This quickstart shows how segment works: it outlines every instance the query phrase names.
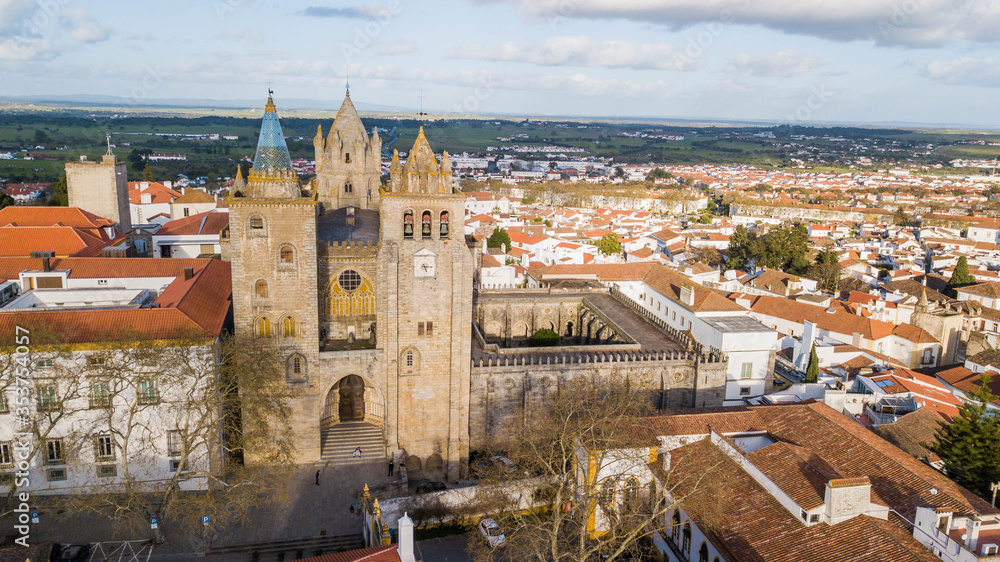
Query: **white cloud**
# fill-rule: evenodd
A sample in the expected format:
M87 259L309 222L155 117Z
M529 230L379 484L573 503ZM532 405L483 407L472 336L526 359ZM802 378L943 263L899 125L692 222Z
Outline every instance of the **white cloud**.
M402 42L382 44L376 48L376 53L380 55L400 55L413 53L417 51L417 44L413 41L406 41Z
M933 46L956 40L1000 42L1000 2L979 0L653 0L477 0L481 3L504 2L514 4L527 16L548 20L555 27L568 18L618 19L658 23L675 30L710 21L743 25L758 25L791 34L814 36L837 41L868 40L882 45Z
M106 40L110 37L111 31L108 27L100 24L91 17L85 10L79 9L65 9L63 15L63 19L71 29L70 36L77 41L87 43L94 43Z
M8 39L0 40L0 60L17 61L24 61L44 59L50 57L53 53L53 48L47 41L39 39L26 39L18 37Z
M728 73L745 74L763 77L791 77L803 75L816 68L829 64L828 60L823 57L799 53L793 50L785 50L763 55L741 54L731 59L725 69Z
M953 85L967 85L987 87L1000 87L1000 58L988 58L982 59L962 58L948 61L934 61L923 64L911 61L910 65L916 67L918 74L929 79Z
M548 66L570 66L670 70L682 70L690 66L691 59L678 52L671 44L638 44L626 41L613 40L594 43L588 36L557 36L546 39L541 45L518 45L510 41L496 48L485 48L481 45L472 45L449 53L454 58L519 62Z
M34 0L0 0L0 35L8 35L19 34L26 35L33 34L33 23L29 20L36 8Z

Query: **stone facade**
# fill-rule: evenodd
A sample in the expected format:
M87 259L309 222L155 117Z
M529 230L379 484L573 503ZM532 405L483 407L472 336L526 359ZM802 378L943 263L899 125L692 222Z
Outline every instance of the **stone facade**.
M126 163L117 161L114 155L108 154L103 157L101 162L91 161L70 162L65 165L69 206L76 207L114 221L121 232L126 233L132 229L128 192Z
M454 191L447 152L438 161L421 129L404 165L394 153L387 184L381 184L378 134L367 135L348 96L328 134L316 136L317 179L302 187L289 169L280 168L288 157L273 104L269 99L255 167L229 200L230 222L226 253L232 257L235 328L277 339L286 357L287 380L295 389L293 428L299 461L335 460L343 430L363 422L381 434L381 456L399 450L411 475L455 481L467 474L470 449L485 445L486 434L545 405L545 395L575 376L625 377L648 392L652 401L663 408L721 404L725 389L725 364L681 348L648 324L644 344L632 335L635 326L621 326L588 299L612 299L603 288L603 297L574 294L554 299L520 295L517 302L484 306L473 299L476 248L469 245L464 234L465 195ZM562 347L563 359L519 354L483 359L488 344L474 324L474 310L477 322L489 331L488 339L520 339L545 326L565 333L588 348ZM649 347L650 329L666 348ZM491 323L495 310L503 309L503 319ZM630 313L629 322L646 322Z

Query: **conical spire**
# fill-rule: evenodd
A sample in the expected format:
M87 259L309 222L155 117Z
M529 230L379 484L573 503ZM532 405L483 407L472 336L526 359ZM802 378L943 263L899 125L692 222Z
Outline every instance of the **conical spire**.
M269 96L262 121L260 135L256 155L254 160L253 169L258 171L275 170L291 170L291 164L290 157L277 114L273 99Z
M240 165L238 163L237 167L237 171L232 188L232 192L240 191L245 189L246 185L244 178L242 174Z

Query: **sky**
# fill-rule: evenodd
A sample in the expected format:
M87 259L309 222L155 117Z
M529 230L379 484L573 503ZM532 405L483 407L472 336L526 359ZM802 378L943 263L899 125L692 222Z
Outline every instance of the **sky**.
M387 106L439 113L682 119L751 120L796 124L881 123L957 124L986 128L1000 128L1000 0L387 0L383 3L246 0L0 0L0 96L111 95L124 105L168 99L266 100L269 82L280 111L283 100L340 101L349 75L352 99L360 106Z

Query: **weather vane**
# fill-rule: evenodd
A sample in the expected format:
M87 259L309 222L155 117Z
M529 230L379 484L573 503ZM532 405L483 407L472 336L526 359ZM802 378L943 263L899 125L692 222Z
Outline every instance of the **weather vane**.
M273 96L273 92L272 88L273 82L269 80L267 83L269 96Z
M428 113L423 112L423 101L425 96L423 95L422 88L420 90L420 95L418 96L420 100L420 110L418 114L420 116L421 124L422 126L424 123L423 117L428 115L426 114Z

